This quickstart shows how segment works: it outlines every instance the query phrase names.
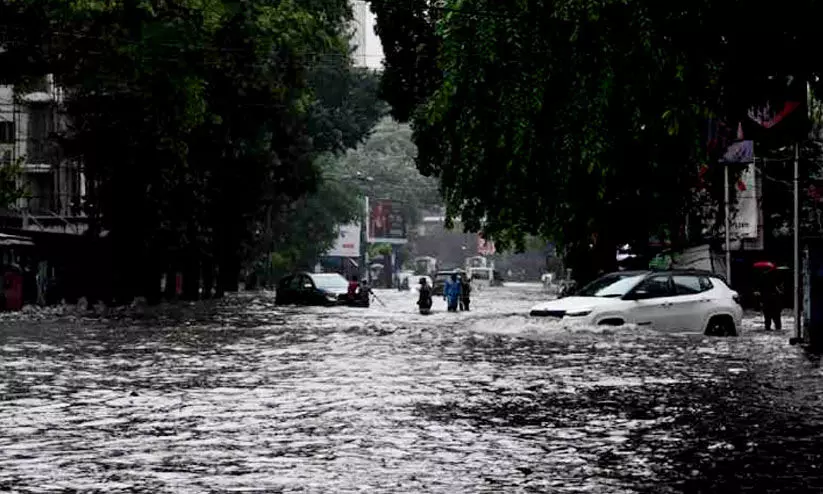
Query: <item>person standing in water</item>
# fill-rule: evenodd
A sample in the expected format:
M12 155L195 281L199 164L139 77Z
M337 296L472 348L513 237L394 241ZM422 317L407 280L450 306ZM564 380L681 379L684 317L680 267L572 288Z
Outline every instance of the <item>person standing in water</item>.
M782 310L782 291L780 286L780 282L777 270L772 270L764 275L762 282L760 294L762 309L764 317L766 331L770 331L773 323L775 330L780 331L782 328L781 314Z
M471 287L471 283L467 275L462 275L460 278L461 295L460 298L460 311L469 311L470 301Z
M420 278L419 298L417 304L419 308L421 314L429 314L433 303L432 298L432 291L430 286L425 278Z
M455 312L458 310L458 306L461 296L461 285L457 278L457 274L452 274L449 280L447 280L444 286L444 298L447 302L447 307L449 312Z

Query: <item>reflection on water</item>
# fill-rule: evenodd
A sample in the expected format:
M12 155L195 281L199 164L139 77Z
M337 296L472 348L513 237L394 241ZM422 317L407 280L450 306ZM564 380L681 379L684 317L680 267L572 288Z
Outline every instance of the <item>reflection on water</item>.
M786 344L787 337L753 331L738 339L705 338L697 335L663 335L635 328L571 329L521 316L542 294L532 286L478 292L472 313L417 315L413 293L378 292L385 305L367 309L278 309L269 295L243 296L211 305L186 306L112 320L64 319L24 323L0 322L0 490L27 492L551 492L729 492L741 490L797 492L823 491L819 449L821 416L819 369Z

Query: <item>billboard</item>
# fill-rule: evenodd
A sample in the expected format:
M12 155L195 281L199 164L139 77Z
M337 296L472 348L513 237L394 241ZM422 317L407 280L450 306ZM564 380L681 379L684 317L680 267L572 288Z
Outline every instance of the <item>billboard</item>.
M738 190L737 195L737 203L736 210L731 222L731 237L738 239L754 239L758 238L758 225L759 213L755 165L752 162L743 172L737 185Z
M485 239L478 235L477 240L477 250L478 254L483 256L487 256L495 254L496 250L493 241Z
M368 239L369 243L378 243L403 244L407 243L407 236L405 220L399 204L389 200L378 200L372 202L369 207L369 218Z
M344 257L355 258L360 256L361 245L361 228L359 223L353 223L355 224L343 225L340 226L338 236L334 245L326 254L327 256L338 257Z

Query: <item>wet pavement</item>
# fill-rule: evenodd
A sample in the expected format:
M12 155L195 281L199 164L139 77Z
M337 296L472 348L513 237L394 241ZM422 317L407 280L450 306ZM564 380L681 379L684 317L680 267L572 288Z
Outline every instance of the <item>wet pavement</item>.
M414 294L385 291L370 309L277 308L269 294L242 295L215 303L184 306L95 319L72 316L0 320L0 492L406 492L410 493L503 492L822 492L823 398L819 363L788 343L791 327L780 333L764 333L761 319L749 319L740 338L710 338L692 334L661 334L637 328L569 328L522 316L542 296L537 285L516 285L476 292L472 313L447 314L439 301L431 317L415 314Z

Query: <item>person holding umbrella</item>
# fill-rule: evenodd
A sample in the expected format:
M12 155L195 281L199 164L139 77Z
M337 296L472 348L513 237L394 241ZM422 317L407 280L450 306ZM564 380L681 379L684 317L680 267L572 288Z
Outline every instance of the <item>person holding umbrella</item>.
M755 264L755 268L762 269L762 274L760 278L759 289L758 293L761 307L763 313L766 331L771 331L772 323L777 331L782 330L782 323L781 318L783 293L779 276L779 272L773 263L760 262Z

